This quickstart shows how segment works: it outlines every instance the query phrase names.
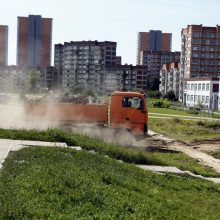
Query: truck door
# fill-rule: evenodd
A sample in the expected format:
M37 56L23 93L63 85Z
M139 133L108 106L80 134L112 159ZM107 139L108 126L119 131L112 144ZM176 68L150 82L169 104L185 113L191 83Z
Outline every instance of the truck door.
M146 110L146 106L145 101L143 98L139 97L124 97L122 102L124 107L126 108L126 127L133 132L139 134L137 133L143 134L144 132L144 127L146 123L147 118L146 115L147 114Z

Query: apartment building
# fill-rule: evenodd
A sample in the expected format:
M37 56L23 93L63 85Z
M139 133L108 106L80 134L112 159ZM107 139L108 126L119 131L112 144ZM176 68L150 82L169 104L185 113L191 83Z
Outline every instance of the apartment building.
M220 88L219 90L220 84L220 79L218 78L193 78L184 82L184 105L193 107L201 104L206 107L210 109L216 110L220 109Z
M30 15L27 17L18 17L17 36L17 66L20 67L39 67L37 66L43 67L51 65L51 61L52 29L52 18L42 18L41 15Z
M141 52L144 51L166 51L170 52L172 47L172 34L170 33L162 33L162 31L160 30L151 30L148 32L139 32L137 38L137 49L136 64L138 65L142 65L141 62Z
M147 70L146 66L142 66L138 65L137 66L129 65L116 65L118 66L107 68L105 71L105 80L103 84L103 88L102 91L109 94L113 92L114 91L130 91L138 89L146 91L147 89Z
M0 65L3 65L4 66L8 64L8 26L4 25L0 25Z
M178 62L173 62L171 63L163 64L160 73L160 85L159 89L162 95L166 95L168 91L174 91L176 98L179 98L181 91L181 86L182 82L180 80L180 63Z
M191 79L189 78L208 77L216 77L220 76L220 28L218 25L215 27L209 27L201 25L188 25L187 28L182 29L181 59L181 72L182 78Z
M64 44L55 44L55 54L54 65L57 70L59 75L62 75L62 83L64 91L69 91L74 90L83 91L91 89L95 92L102 91L102 85L105 79L105 69L112 66L116 66L116 49L117 43L107 41L103 42L93 41L73 41L69 42L65 42Z
M147 66L148 76L148 81L151 82L155 79L153 78L160 78L160 71L163 64L168 63L175 62L179 62L180 60L180 52L176 52L156 51L142 51L141 54L141 65ZM159 88L160 87L156 88L159 89Z
M116 56L116 51L117 43L107 41L103 42L93 41L70 41L72 42L61 44L55 44L55 52L54 65L57 71L58 79L59 83L62 84L62 89L67 92L82 92L90 89L96 93L105 94L109 94L114 91L118 90L123 91L130 91L135 88L140 88L146 91L147 81L147 70L146 66L121 65L121 57Z

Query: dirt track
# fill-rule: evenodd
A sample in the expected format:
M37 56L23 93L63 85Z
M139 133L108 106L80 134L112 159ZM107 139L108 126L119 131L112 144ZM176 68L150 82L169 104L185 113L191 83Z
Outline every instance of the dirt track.
M158 134L151 131L149 133L149 137L147 141L146 147L152 148L155 147L160 148L164 150L169 150L180 151L188 155L193 158L194 158L200 163L204 165L212 168L219 173L220 173L220 160L213 157L209 155L209 154L214 152L218 150L220 150L220 140L218 140L199 142L187 143L178 141L171 139L159 134Z

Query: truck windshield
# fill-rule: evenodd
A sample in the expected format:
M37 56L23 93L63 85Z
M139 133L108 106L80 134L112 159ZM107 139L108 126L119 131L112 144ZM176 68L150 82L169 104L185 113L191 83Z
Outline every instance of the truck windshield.
M136 97L124 97L122 100L122 107L130 107L135 108L140 110L144 110L144 100L142 98Z

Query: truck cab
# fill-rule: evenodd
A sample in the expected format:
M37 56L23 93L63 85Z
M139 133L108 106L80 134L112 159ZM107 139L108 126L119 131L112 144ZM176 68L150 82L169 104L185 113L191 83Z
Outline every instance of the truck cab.
M115 129L120 128L126 129L130 131L136 136L143 136L141 135L147 136L148 128L148 117L146 101L145 95L140 93L134 92L114 92L111 96L110 117L110 127Z

